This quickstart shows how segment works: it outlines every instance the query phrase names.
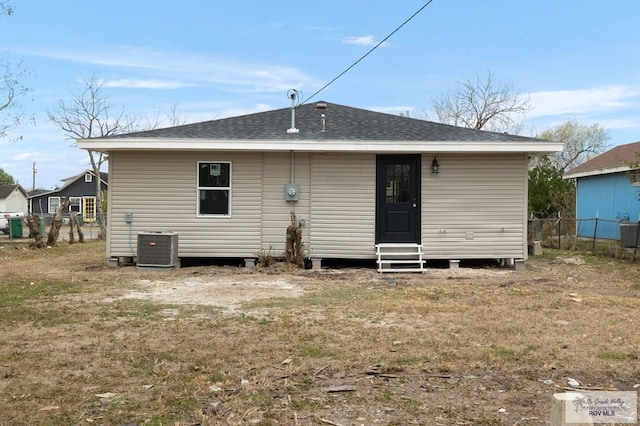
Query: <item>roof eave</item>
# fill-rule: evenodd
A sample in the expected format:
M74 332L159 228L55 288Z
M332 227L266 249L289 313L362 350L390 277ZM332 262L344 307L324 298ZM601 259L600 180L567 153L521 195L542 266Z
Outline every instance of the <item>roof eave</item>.
M113 139L80 139L76 141L79 148L105 152L110 151L135 150L153 151L166 150L197 151L205 150L234 151L285 151L318 152L399 152L403 153L422 152L447 153L490 153L521 152L541 154L562 151L563 144L549 141L404 141L356 141L334 140L305 140L301 141L289 140L216 140L185 138L159 139L144 138L117 138Z
M628 166L620 166L618 167L602 168L580 172L574 173L568 173L563 175L563 179L570 179L601 175L617 173L623 172L627 172L632 169Z

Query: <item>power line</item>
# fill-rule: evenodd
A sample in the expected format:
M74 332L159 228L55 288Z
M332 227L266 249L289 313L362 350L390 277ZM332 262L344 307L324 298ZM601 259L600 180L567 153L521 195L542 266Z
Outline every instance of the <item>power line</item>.
M408 18L388 35L347 68L334 78L313 94L308 98L304 100L301 104L305 104L306 103L328 87L354 67L385 42L416 16L423 10L435 0L429 0L419 9Z

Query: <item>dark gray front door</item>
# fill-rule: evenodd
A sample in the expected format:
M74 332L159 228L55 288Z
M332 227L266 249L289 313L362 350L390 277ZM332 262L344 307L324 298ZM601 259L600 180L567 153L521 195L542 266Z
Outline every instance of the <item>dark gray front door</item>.
M376 243L420 243L420 163L420 155L377 155L376 193Z

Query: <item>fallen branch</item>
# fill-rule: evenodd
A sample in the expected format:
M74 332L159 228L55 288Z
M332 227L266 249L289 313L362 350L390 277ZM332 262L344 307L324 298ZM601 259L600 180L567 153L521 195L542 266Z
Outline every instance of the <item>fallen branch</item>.
M314 376L316 376L325 370L330 366L328 364L323 367L322 367L314 372L313 375Z
M351 392L356 391L356 390L355 386L345 385L341 386L332 386L324 389L326 393L327 392L330 393L347 392Z
M322 423L327 424L334 426L342 426L341 424L333 422L329 420L321 418L317 419Z

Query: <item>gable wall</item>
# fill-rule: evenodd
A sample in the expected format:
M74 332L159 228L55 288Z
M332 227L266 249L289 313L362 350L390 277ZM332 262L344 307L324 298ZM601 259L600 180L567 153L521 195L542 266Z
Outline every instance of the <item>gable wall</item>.
M372 153L359 154L355 153L313 153L311 161L311 200L310 233L310 257L345 258L371 258L375 256L375 217L376 155Z
M423 193L422 234L425 257L435 259L514 258L526 258L527 174L528 157L524 154L476 155L469 154L465 155L442 154L437 156L440 167L439 174L432 174L430 166L433 156L423 155L422 189Z
M297 220L309 221L310 191L310 155L306 153L295 153L293 160L294 168L293 181L299 185L298 201L288 202L285 198L285 185L291 181L291 156L289 152L263 153L262 203L262 244L261 248L265 254L270 252L273 257L283 257L285 252L286 238L286 231L291 222L290 217L291 210L295 213ZM309 235L309 227L304 224L302 237L304 246L308 247Z
M113 152L110 159L110 177L108 243L108 256L134 256L137 251L137 234L146 231L173 231L179 234L179 257L238 257L255 256L261 248L261 219L262 153L196 152ZM197 217L197 161L232 161L232 204L231 217ZM133 213L132 225L125 223L125 212Z
M5 199L0 200L0 212L18 212L27 213L27 199L20 190L16 189L9 194Z
M295 209L298 218L307 221L302 233L307 256L322 258L375 258L375 217L376 155L372 153L296 153L294 179L300 186L298 203L285 202L284 186L290 179L290 153L180 152L113 152L110 163L110 190L108 238L109 256L135 256L137 233L144 231L173 231L179 233L179 255L183 257L255 257L271 248L274 256L282 256L290 210ZM526 258L527 158L525 154L479 155L443 154L437 156L442 169L436 176L429 172L433 156L424 154L422 158L422 241L426 258L438 259L503 258ZM199 218L196 214L196 166L198 161L232 161L232 217ZM131 228L124 221L125 212L133 212Z

